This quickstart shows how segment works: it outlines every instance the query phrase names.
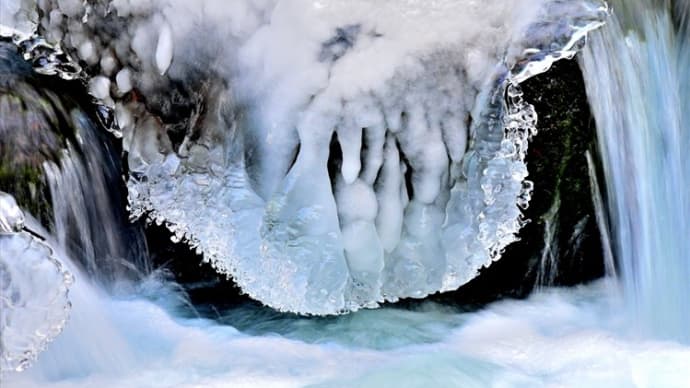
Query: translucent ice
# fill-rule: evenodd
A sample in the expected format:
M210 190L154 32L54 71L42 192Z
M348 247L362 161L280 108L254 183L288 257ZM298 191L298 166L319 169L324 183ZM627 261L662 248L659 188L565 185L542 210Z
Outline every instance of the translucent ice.
M23 226L23 215L12 197L0 191L0 372L21 371L33 362L37 356L63 329L71 307L68 298L68 289L72 282L72 276L53 255L52 249L31 234L20 231Z
M24 215L13 197L6 193L0 192L0 233L12 233L21 231L24 225Z
M165 223L176 235L198 249L219 271L233 277L247 294L277 309L314 314L331 314L457 288L477 275L479 269L497 259L522 225L520 209L528 204L531 189L524 160L528 139L536 132L536 112L522 98L517 83L547 69L554 60L572 56L587 31L601 24L603 5L597 1L527 0L523 2L446 0L421 4L412 1L328 0L236 1L230 6L221 1L207 0L201 5L180 0L114 1L102 12L94 12L88 22L70 21L71 31L48 27L48 34L62 39L67 48L72 40L101 42L103 52L114 53L121 68L112 69L120 94L131 89L145 99L115 97L131 171L129 182L131 212L134 217L147 215L152 222ZM125 16L128 25L114 42L101 37L105 24L119 29Z

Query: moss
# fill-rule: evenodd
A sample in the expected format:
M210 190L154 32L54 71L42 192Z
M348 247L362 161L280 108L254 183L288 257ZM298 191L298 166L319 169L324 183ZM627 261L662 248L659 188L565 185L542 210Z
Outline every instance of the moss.
M10 193L14 196L21 207L27 210L42 223L47 224L52 215L52 209L50 205L50 201L49 190L41 169L30 166L11 167L7 164L0 164L0 191Z
M75 140L75 128L68 113L73 107L80 106L80 100L91 101L81 81L65 81L58 77L44 76L34 73L30 64L23 60L16 46L4 38L0 38L0 121L0 190L12 194L19 204L45 225L49 226L52 215L50 200L50 192L43 170L43 164L47 162L58 163L66 148L68 143L78 144Z

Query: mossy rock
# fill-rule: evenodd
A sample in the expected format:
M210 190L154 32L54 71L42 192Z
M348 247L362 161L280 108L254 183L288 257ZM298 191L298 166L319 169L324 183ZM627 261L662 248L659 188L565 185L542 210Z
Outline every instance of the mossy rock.
M63 80L56 76L45 76L36 73L29 62L24 60L16 45L3 37L0 41L0 190L12 194L20 205L47 226L52 217L50 194L48 184L44 172L44 163L58 163L69 147L74 152L81 152L71 113L74 109L84 110L91 100L82 82L78 80L70 81ZM89 117L95 118L95 110Z

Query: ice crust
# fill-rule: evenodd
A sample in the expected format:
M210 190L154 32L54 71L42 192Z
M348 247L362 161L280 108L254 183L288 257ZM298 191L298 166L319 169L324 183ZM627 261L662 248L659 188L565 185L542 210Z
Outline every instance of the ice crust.
M73 281L72 276L55 257L50 247L32 235L23 231L24 216L13 198L8 194L0 192L0 373L12 371L22 371L31 364L50 341L60 334L67 320L71 306L68 297L68 290Z
M309 314L336 314L403 298L456 289L498 258L523 224L519 207L528 206L531 190L524 159L528 140L536 131L536 112L521 98L518 83L545 70L557 59L573 56L587 31L600 25L606 7L598 1L533 0L511 1L444 0L431 2L354 0L204 1L200 3L177 0L134 1L116 0L79 9L51 1L40 2L46 19L40 21L42 32L90 65L92 94L115 108L131 170L129 182L131 215L165 223L178 239L195 246L218 271L231 276L247 294L277 309Z

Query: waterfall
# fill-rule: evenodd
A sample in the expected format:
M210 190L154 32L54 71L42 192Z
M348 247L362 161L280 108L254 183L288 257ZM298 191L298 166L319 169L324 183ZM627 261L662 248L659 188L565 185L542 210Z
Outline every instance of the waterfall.
M83 269L89 276L107 284L148 274L151 270L143 234L138 226L129 224L126 213L122 211L123 197L118 185L123 183L116 153L108 147L107 142L100 138L98 130L84 112L74 111L72 115L84 115L74 120L77 124L81 143L79 149L71 144L59 162L44 162L43 166L50 190L53 210L53 227L51 231L56 237L60 247L72 257L78 259Z
M537 274L536 287L544 287L553 286L555 279L558 274L558 261L559 249L558 244L559 212L561 203L559 195L557 195L552 205L544 217L544 246L542 250Z
M641 332L663 338L690 341L690 238L690 191L690 161L686 154L690 141L690 46L690 30L687 23L690 9L686 1L612 1L613 13L606 28L592 34L581 61L590 103L597 123L601 154L607 185L613 249L618 261L623 290L629 309Z
M591 152L587 150L586 156L592 196L596 220L601 236L603 254L604 256L604 265L606 277L611 278L616 278L617 274L615 265L615 261L612 250L609 221L606 211L606 206L604 202L600 183L597 175L596 164Z
M100 126L107 122L107 109L93 103L81 81L69 76L76 65L60 55L59 48L47 45L41 38L29 38L16 47L5 44L0 47L0 73L24 63L22 56L42 65L3 79L2 102L3 137L6 153L4 161L13 160L12 169L41 168L49 191L49 203L36 204L36 208L52 209L52 214L39 221L24 213L11 195L0 192L0 366L0 372L25 370L45 348L49 349L41 356L46 360L37 372L47 377L66 373L78 376L84 370L112 370L128 363L130 353L117 331L111 328L106 292L117 286L129 285L152 272L143 233L139 224L130 224L125 210L123 170L119 160L119 152ZM32 136L44 142L27 143L24 137ZM93 341L99 336L108 337L105 341ZM51 77L40 79L43 74Z

